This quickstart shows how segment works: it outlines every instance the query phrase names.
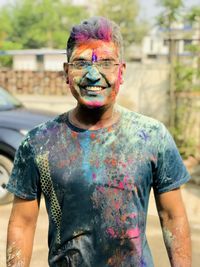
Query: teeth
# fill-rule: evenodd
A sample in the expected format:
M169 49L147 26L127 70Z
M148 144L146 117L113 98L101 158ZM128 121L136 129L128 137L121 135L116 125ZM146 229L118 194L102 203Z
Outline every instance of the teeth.
M92 86L88 86L87 85L86 90L91 91L98 91L102 90L102 87Z

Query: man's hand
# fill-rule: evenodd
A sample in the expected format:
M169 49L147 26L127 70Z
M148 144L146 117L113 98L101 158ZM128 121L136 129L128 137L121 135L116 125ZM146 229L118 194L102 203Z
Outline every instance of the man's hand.
M39 209L39 202L36 200L30 201L21 199L15 196L13 203L11 214L8 226L7 247L7 267L28 267L30 262L32 251L33 242L36 225Z
M170 262L172 267L191 267L191 243L189 226L184 206L181 195L181 192L179 188L176 189L169 192L155 195L156 203L159 216L163 233L164 240L165 244L168 254Z

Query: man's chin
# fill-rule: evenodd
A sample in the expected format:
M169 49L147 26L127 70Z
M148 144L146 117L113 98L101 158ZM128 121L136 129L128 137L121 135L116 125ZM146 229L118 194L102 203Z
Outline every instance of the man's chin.
M106 104L105 105L104 101L101 101L93 99L90 100L86 99L88 100L84 99L79 100L78 102L80 105L85 107L89 109L98 109L104 107Z
M84 103L83 105L88 108L91 109L97 109L101 108L105 106L106 105L97 101L93 101L95 102Z

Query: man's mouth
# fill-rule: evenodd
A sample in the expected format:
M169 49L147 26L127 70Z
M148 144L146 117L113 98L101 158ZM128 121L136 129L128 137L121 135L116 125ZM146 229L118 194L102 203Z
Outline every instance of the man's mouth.
M105 89L109 87L101 86L85 86L80 88L83 94L94 96L101 94L104 90Z
M83 88L88 91L94 92L103 91L101 90L105 89L105 87L97 86L87 86Z

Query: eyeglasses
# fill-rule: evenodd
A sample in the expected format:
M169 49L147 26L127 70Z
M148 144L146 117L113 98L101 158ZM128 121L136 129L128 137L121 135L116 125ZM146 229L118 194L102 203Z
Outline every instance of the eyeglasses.
M68 65L73 66L74 69L79 70L83 70L88 68L89 67L95 66L99 71L114 70L115 67L119 65L120 65L120 63L116 63L112 61L105 60L93 62L89 61L81 60L79 61L75 61L71 63L67 63Z

